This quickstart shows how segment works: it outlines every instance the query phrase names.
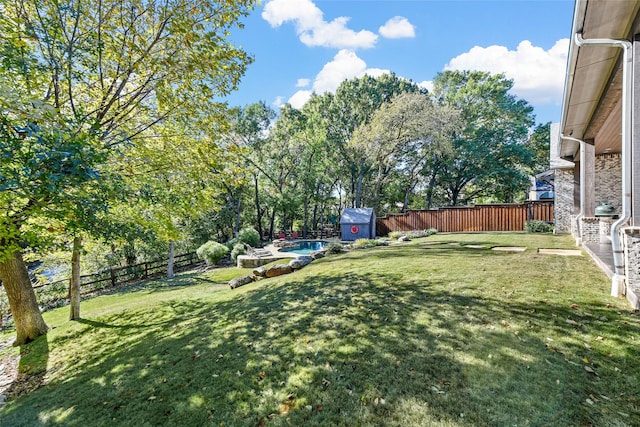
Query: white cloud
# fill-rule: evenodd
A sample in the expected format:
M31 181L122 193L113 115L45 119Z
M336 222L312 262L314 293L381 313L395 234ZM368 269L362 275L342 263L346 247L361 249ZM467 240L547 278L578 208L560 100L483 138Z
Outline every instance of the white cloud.
M330 22L326 22L323 17L323 12L310 0L271 0L265 6L261 16L273 27L278 27L287 22L295 23L297 33L302 43L308 46L320 46L332 48L347 48L352 49L373 47L377 41L378 36L371 31L363 30L357 32L347 28L348 17L339 17Z
M433 81L423 81L417 84L421 88L425 89L430 92L434 91L433 90Z
M288 101L294 108L301 108L308 100L313 92L321 95L327 92L334 93L338 86L344 81L350 79L367 75L374 77L390 72L389 70L374 68L367 68L366 63L351 50L343 49L336 54L333 60L324 65L322 69L316 76L313 83L312 90L301 90L295 93Z
M297 80L296 87L303 88L309 86L311 82L310 79L305 78L301 78Z
M277 96L275 100L273 101L272 105L276 108L280 108L285 104L284 100L282 96Z
M406 38L415 38L415 27L405 18L400 16L396 16L396 17L389 19L384 25L379 28L379 32L383 37L391 39Z
M527 40L521 42L515 51L510 51L505 46L474 47L469 51L454 58L445 66L445 70L476 70L494 73L504 73L506 77L514 81L513 93L535 105L552 104L560 104L562 99L564 81L569 43L569 39L562 39L557 41L553 47L546 51L542 48L534 46Z
M311 97L313 92L309 90L300 90L294 94L291 98L289 98L288 102L292 107L297 109L301 109Z

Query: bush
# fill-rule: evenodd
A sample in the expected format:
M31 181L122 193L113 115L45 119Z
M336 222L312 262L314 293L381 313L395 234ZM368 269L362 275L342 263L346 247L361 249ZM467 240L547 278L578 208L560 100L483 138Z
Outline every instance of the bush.
M238 261L237 260L237 257L240 255L246 254L246 248L244 243L236 243L233 248L231 252L231 257L234 262Z
M388 236L389 238L395 240L399 239L402 235L403 234L399 231L393 231L388 234Z
M226 246L221 244L214 241L208 241L197 249L196 253L199 259L203 259L209 265L215 265L219 263L222 258L226 256L229 252L229 250Z
M433 235L437 233L437 230L433 228L429 229L423 230L418 230L412 231L407 233L407 236L411 239L426 237Z
M526 222L525 227L525 231L532 233L546 233L554 231L554 226L544 221L537 220L533 220Z
M232 251L235 246L239 243L241 243L240 239L236 237L234 237L226 242L225 245L229 250L230 251Z
M255 229L251 228L245 228L239 231L236 238L241 242L249 245L253 247L257 247L260 245L261 241L259 233Z
M326 254L337 254L343 252L343 247L341 243L335 242L331 242L327 244L325 251Z
M354 241L353 247L356 249L360 249L369 248L375 246L375 244L373 240L368 239L364 238L361 238Z

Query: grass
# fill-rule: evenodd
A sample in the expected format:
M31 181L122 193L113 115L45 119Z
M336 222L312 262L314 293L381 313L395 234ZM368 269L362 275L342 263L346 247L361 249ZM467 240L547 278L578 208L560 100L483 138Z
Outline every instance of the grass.
M373 248L321 259L295 274L262 281L231 291L222 283L242 270L218 270L200 275L182 275L171 281L151 282L144 287L83 302L83 321L66 322L66 308L44 314L52 329L48 335L22 348L21 368L43 386L6 404L0 411L0 426L68 425L295 426L353 425L358 426L631 426L640 424L640 321L624 300L609 297L609 282L588 257L568 257L537 254L536 248L574 248L572 239L564 236L501 233L497 234L442 234L400 245ZM508 253L488 250L493 246L527 246L526 252Z

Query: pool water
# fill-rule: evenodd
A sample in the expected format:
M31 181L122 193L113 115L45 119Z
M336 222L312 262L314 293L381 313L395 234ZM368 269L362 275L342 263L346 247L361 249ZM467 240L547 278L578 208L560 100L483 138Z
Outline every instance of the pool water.
M322 249L326 246L328 242L322 241L302 241L297 244L298 245L294 247L284 248L279 250L282 252L288 252L297 254L302 255L307 255L311 253Z

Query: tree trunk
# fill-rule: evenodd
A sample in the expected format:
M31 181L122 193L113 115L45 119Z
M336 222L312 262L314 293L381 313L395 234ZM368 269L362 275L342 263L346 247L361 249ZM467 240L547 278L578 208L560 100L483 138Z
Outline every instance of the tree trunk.
M82 245L82 236L75 236L73 242L71 266L71 275L69 288L70 304L70 315L69 320L77 320L81 318L80 315L80 261Z
M175 275L174 271L175 251L175 242L171 239L169 246L169 257L167 269L167 277L172 279Z
M316 230L317 232L318 226L318 203L314 204L312 222L312 227L311 225L312 230Z
M363 180L364 178L362 173L361 172L358 176L356 187L355 202L355 208L360 208L361 206L361 197Z
M9 302L11 312L15 323L17 336L14 346L22 345L33 340L39 336L46 334L48 328L41 315L37 302L36 297L31 284L26 266L19 251L15 251L7 258L0 262L0 274Z
M257 217L257 223L258 231L260 236L260 240L262 240L264 236L263 232L262 223L262 214L260 206L259 198L258 175L254 173L255 200L256 211Z
M409 199L414 186L415 185L408 185L406 189L405 194L402 210L402 213L406 213L408 210Z
M274 232L275 218L277 213L276 210L277 210L275 206L274 206L271 214L270 223L269 239L272 240L274 236Z
M303 238L307 238L308 227L309 213L309 197L305 197L304 206L304 215L303 234Z
M238 197L236 208L236 215L234 227L234 231L233 236L236 237L238 233L240 228L241 216L241 207L242 193L241 191Z

